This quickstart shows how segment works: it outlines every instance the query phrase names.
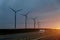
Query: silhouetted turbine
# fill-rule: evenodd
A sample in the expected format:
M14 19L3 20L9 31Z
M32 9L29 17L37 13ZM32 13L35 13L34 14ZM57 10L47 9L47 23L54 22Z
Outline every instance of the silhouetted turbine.
M29 11L25 14L19 14L25 17L25 28L27 28L27 22L28 14L31 12Z
M36 21L37 17L33 18L32 19L34 23L34 30L36 26Z
M23 9L15 10L11 8L10 8L15 14L15 24L14 25L16 30L16 13L22 10Z

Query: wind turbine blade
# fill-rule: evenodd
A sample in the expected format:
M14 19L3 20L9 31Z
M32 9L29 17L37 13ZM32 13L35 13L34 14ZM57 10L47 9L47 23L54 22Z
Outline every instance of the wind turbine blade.
M31 18L34 20L35 20L38 18L36 17Z
M21 14L19 15L26 16L22 14Z
M39 18L37 17L33 18L35 19Z
M30 19L34 20L36 19L32 18Z
M36 16L35 19L37 18Z
M25 14L27 15L31 12L29 11Z
M14 9L10 8L13 12L16 12Z
M20 9L15 12L18 12L22 10L23 9Z

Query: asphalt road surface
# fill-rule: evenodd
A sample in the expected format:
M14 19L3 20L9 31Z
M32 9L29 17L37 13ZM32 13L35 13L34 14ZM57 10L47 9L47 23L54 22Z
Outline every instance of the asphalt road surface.
M60 40L60 29L58 29L51 32L48 32L44 35L37 39L38 40Z

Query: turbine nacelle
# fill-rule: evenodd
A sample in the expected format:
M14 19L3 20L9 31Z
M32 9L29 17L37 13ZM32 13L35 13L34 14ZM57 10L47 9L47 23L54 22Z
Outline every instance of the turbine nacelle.
M34 17L33 19L32 17L32 20L36 20L37 18L38 17Z
M11 8L10 8L12 11L16 13L22 10L23 9L15 10Z
M26 16L31 12L29 11L25 14L21 14L19 15Z

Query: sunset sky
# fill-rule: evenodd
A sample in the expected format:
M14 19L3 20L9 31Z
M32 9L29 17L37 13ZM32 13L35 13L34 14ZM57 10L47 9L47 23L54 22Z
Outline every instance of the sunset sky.
M8 28L6 29L14 28L14 12L9 9L10 8L12 8L16 10L20 9L24 9L22 10L21 11L17 13L17 28L24 28L24 18L25 20L24 16L19 15L22 14L26 14L30 9L30 12L28 16L28 28L33 28L33 22L31 18L33 17L37 17L37 20L35 20L41 22L40 25L40 27L47 28L60 28L60 0L0 0L0 29ZM37 23L36 25L36 29L38 27Z

